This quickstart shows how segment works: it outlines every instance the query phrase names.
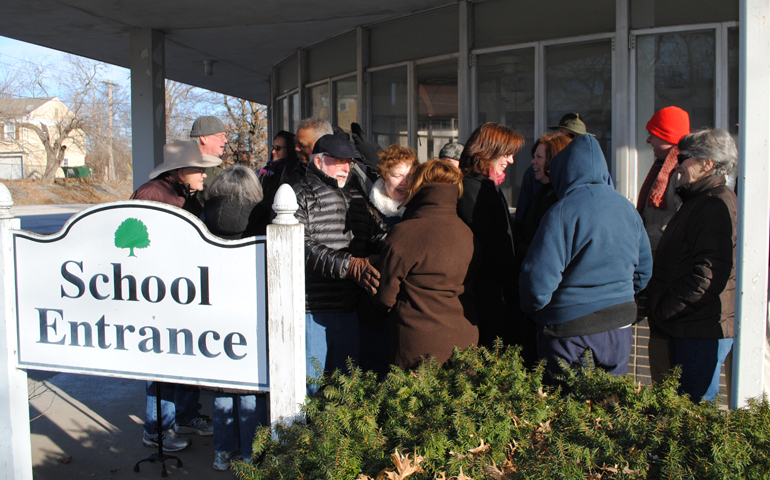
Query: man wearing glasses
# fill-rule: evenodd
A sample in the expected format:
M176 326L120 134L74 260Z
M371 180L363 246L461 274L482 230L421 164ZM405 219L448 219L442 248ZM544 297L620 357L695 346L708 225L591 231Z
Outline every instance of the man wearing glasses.
M192 140L170 142L164 146L164 161L150 173L150 181L142 185L132 194L131 199L157 201L181 208L197 216L201 216L202 206L196 195L204 189L205 170L219 165L222 161L218 156L202 153L198 143ZM161 410L162 440L164 450L171 452L182 450L190 444L190 439L176 435L180 433L196 433L200 435L213 435L213 429L210 419L200 414L199 405L200 389L194 386L165 383L161 383ZM159 440L155 425L157 418L154 382L147 382L146 393L146 417L142 441L145 446L156 447Z
M373 294L379 284L379 274L365 256L375 253L384 237L386 227L376 221L368 209L366 201L358 189L352 187L350 180L353 160L359 157L346 137L335 135L324 135L317 140L307 167L305 179L293 186L299 207L295 216L305 227L306 290L306 350L307 376L318 378L316 364L325 374L340 369L346 371L348 357L356 364L359 356L359 326L356 312L363 289ZM312 395L319 389L316 385L308 384L308 394Z
M677 157L679 153L677 145L680 139L690 133L690 125L689 114L680 108L671 106L657 111L647 123L646 128L649 134L646 142L652 146L655 160L646 177L640 191L637 204L637 209L643 220L644 226L649 238L653 259L664 230L682 202L675 194L677 173L675 171L678 161ZM656 331L651 327L648 349L651 377L654 382L659 382L669 370L668 340L663 334Z

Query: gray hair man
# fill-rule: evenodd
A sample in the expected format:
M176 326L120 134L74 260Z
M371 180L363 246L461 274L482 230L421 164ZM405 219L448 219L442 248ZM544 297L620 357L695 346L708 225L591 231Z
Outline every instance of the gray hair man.
M200 116L193 123L190 133L190 139L196 141L202 154L210 155L221 158L224 153L225 146L228 142L226 132L227 129L224 123L218 118L214 116ZM222 169L221 167L210 167L206 169L206 177L204 180L204 190L200 193L199 197L204 203L208 197L206 190Z
M299 207L295 215L305 228L306 290L306 349L308 376L314 376L316 364L326 373L345 368L348 357L357 363L359 352L359 325L356 311L363 291L375 293L380 273L370 265L367 255L378 253L379 245L384 238L386 227L377 221L369 211L366 200L358 189L350 183L352 163L358 156L349 141L341 135L323 135L315 144L314 154L308 163L306 178L293 186ZM318 387L308 384L308 394L314 394Z

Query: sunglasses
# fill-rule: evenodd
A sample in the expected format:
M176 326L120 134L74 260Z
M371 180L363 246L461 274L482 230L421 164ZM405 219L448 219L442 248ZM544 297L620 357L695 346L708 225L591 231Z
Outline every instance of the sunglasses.
M677 160L679 164L680 164L684 163L687 159L692 158L696 158L691 154L681 154L681 153L677 155Z
M186 167L185 170L187 170L189 172L201 174L205 173L205 168L193 167Z
M272 145L272 150L275 150L276 152L280 152L288 147L284 146L276 145Z

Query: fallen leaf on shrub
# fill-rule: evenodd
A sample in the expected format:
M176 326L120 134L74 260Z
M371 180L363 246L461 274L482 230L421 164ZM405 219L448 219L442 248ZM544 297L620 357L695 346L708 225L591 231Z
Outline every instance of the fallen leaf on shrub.
M72 456L68 456L70 457L63 457L59 458L59 461L64 464L68 464L72 462Z
M485 473L495 480L511 480L513 479L506 474L515 473L515 470L510 462L506 461L501 465L502 469L497 467L497 466L493 459L492 465L485 465Z
M537 393L539 397L544 398L544 397L548 397L548 394L543 391L543 386L539 387L539 388Z
M360 474L356 477L356 480L373 480L372 478L366 475Z
M602 418L594 418L593 421L593 425L595 429L601 428L601 424Z
M589 475L585 477L585 480L599 480L602 478L602 474L598 473L590 473Z
M387 480L402 480L410 476L415 473L423 473L423 469L419 465L425 458L414 453L414 460L410 459L408 454L405 456L401 455L397 450L391 456L394 460L397 472L385 472Z
M491 447L485 443L483 439L481 439L481 443L480 446L472 449L468 450L469 453L473 455L481 453L485 453L491 450Z
M622 473L629 475L636 475L641 473L641 470L632 470L629 468L629 464L625 464L627 465L623 468Z
M473 480L472 478L465 475L464 474L461 466L460 470L460 474L456 477L452 477L455 478L458 480Z
M620 400L617 394L613 394L613 395L605 397L605 399L598 403L598 405L604 407L602 406L612 405L620 402Z
M620 471L617 469L617 465L613 466L615 467L607 467L605 466L600 468L601 470L616 474Z
M445 472L442 471L438 474L441 475L434 480L447 480Z

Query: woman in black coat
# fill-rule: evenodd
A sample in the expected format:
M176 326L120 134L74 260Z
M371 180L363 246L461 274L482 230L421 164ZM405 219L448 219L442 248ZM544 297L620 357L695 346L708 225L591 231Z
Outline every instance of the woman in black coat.
M505 179L505 171L526 141L522 135L503 125L492 123L487 123L478 127L471 135L466 144L460 159L460 168L464 174L463 185L464 192L458 203L458 215L471 229L481 248L480 269L475 288L477 314L479 325L479 345L491 347L498 336L506 345L518 344L524 346L523 355L528 364L536 359L534 348L534 325L522 320L519 310L518 278L519 268L515 259L511 221L507 201L499 186Z
M267 225L270 221L270 207L265 200L259 181L253 171L243 166L236 165L228 168L221 172L209 187L209 197L204 207L204 223L213 234L228 239L238 239L258 235L265 235ZM235 458L239 455L247 459L251 457L254 432L258 425L268 425L266 396L264 394L244 393L231 393L216 391L214 395L214 402L212 415L214 428L213 439L215 451L214 469L227 471L231 459Z

